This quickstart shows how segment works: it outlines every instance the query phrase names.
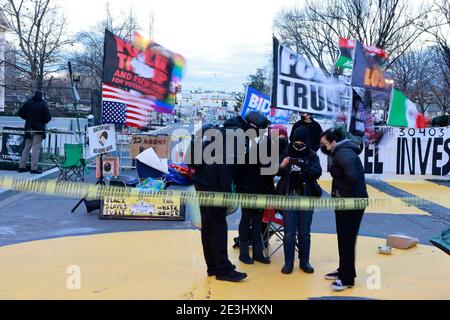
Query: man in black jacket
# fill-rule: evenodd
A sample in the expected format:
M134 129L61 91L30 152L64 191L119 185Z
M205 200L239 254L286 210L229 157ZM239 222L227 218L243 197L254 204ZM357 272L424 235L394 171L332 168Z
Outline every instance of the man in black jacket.
M306 127L309 132L310 142L310 146L313 151L317 152L320 147L320 141L321 135L323 131L319 123L314 120L311 114L307 113L301 113L301 120L294 124L289 139L291 142L293 139L293 135L296 129L300 127Z
M43 100L41 91L36 91L33 97L24 104L19 110L18 114L22 119L26 120L25 125L25 138L26 140L19 167L19 172L25 172L30 152L31 149L31 173L42 173L38 169L38 162L40 150L43 139L45 139L46 124L51 121L51 115L47 103Z
M339 129L334 128L326 130L322 135L321 140L321 148L322 152L332 157L332 161L330 167L330 173L333 179L332 184L332 197L353 198L368 198L365 177L364 168L358 155L361 151L360 147L354 142L346 138ZM339 260L339 269L326 275L325 278L329 280L335 280L332 284L332 290L341 291L354 286L356 277L355 262L355 250L357 237L365 209L361 210L349 210L335 211L337 236L340 262Z
M194 171L193 180L197 191L222 192L231 192L231 185L233 180L235 180L240 165L237 160L239 156L245 156L248 149L248 144L240 146L236 143L234 144L235 148L227 148L227 135L235 132L240 129L242 133L252 129L258 130L259 129L267 128L269 121L262 113L252 111L244 118L240 116L225 121L223 127L216 129L212 129L201 132L201 136L196 139L214 139L214 136L221 136L223 140L223 144L222 155L214 154L210 156L218 159L205 159L206 154L202 154L202 165L195 164L195 150L191 147L189 156L187 155L188 162L190 166ZM201 206L200 209L202 226L201 231L203 250L206 263L208 276L216 276L217 280L237 282L246 278L247 274L236 271L234 265L229 261L227 249L228 231L226 218L227 212L227 208ZM209 143L215 143L213 141L202 144L202 153L207 148Z

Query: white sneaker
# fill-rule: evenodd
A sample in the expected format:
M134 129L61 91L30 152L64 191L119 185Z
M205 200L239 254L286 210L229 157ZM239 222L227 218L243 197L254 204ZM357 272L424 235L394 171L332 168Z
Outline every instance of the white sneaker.
M338 291L338 292L346 290L346 289L353 288L353 286L343 285L341 280L337 279L339 280L335 280L331 285L331 287L334 291Z

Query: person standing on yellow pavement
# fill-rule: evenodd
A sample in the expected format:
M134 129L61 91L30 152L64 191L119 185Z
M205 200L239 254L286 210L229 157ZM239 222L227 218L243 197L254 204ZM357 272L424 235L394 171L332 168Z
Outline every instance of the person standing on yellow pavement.
M307 128L301 126L291 135L292 139L286 151L284 159L281 164L279 174L281 178L277 185L277 192L279 195L314 196L314 197L321 196L321 190L317 183L317 179L322 175L322 170L319 158L315 152L311 149L309 132ZM296 238L298 243L299 255L299 265L300 269L309 274L314 273L314 269L310 262L311 235L310 235L313 216L313 211L307 211L294 210L290 211L283 211L284 239L284 247L285 263L281 271L284 274L292 274L295 257Z
M270 122L264 114L253 110L244 117L240 116L226 120L222 128L216 129L201 130L196 138L201 144L201 163L195 163L195 148L190 148L187 156L188 164L193 172L193 181L197 191L222 192L230 193L232 184L239 172L238 155L245 155L248 151L248 145L235 143L239 135L245 140L245 132L253 130L266 129ZM236 271L234 266L228 258L227 243L228 239L227 208L217 207L200 206L201 221L202 225L201 234L203 249L208 276L215 276L217 280L223 281L238 282L243 280L247 277L246 273ZM211 149L215 155L206 153L207 148L216 142L216 137L222 137L222 150ZM233 148L226 148L231 139ZM210 133L211 140L207 140Z
M345 137L339 129L331 128L322 133L321 138L321 151L325 154L331 156L330 173L332 177L332 197L345 198L368 198L366 185L364 168L358 155L360 152L360 147L355 143ZM337 271L326 274L325 279L334 281L331 286L334 291L341 291L354 286L356 277L355 262L355 251L357 238L360 226L365 210L346 210L344 211L336 210L335 213L339 255L339 267Z

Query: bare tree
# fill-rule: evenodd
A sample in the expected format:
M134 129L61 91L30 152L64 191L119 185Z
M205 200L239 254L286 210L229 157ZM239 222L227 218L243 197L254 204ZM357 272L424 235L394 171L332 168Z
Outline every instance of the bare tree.
M436 75L433 70L435 66L435 51L431 48L408 52L399 57L390 71L393 73L396 87L407 95L412 101L418 105L420 112L425 113L429 107L435 103L435 99L431 92Z
M50 78L53 73L60 71L61 65L61 54L63 47L72 42L66 38L65 33L66 20L52 0L6 0L2 8L9 20L13 32L17 41L17 47L9 48L14 52L15 58L14 63L5 62L13 67L16 71L21 73L23 77L28 83L30 91L37 89L43 89L44 84L44 80Z
M134 14L131 9L128 14L122 13L120 17L114 17L109 9L109 4L107 4L106 11L106 16L104 20L99 23L89 31L83 31L77 34L76 39L76 43L82 48L73 54L72 58L76 71L83 75L82 84L86 86L97 89L101 89L103 66L104 40L105 28L125 40L132 41L133 32L141 29L137 22ZM151 20L148 29L149 36L153 31L153 20Z
M435 99L436 105L440 108L443 115L450 109L450 29L450 1L446 0L436 0L435 3L436 9L433 18L436 22L436 26L435 26L426 30L424 30L432 36L433 48L435 53L434 60L435 61L433 70L434 78L433 84L431 88L431 92Z
M391 65L408 50L423 33L427 23L427 18L433 7L423 4L413 8L409 0L342 0L338 3L334 0L315 1L307 0L305 6L285 9L278 14L274 21L274 30L279 37L308 59L311 63L318 66L329 74L336 74L342 71L335 68L334 64L339 54L338 41L339 37L343 37L358 40L365 44L372 45L385 49L390 55L389 66Z

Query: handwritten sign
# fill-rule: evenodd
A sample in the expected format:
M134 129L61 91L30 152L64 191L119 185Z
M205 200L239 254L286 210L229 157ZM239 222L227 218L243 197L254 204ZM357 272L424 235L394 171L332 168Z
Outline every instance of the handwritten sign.
M179 199L153 199L150 201L146 201L141 199L121 198L106 198L101 209L101 218L116 219L138 219L161 220L184 220L184 209Z
M132 158L136 158L136 156L145 150L149 148L153 148L160 159L168 159L170 155L170 149L171 137L166 135L153 136L145 135L136 135L132 137L131 142L130 153Z

